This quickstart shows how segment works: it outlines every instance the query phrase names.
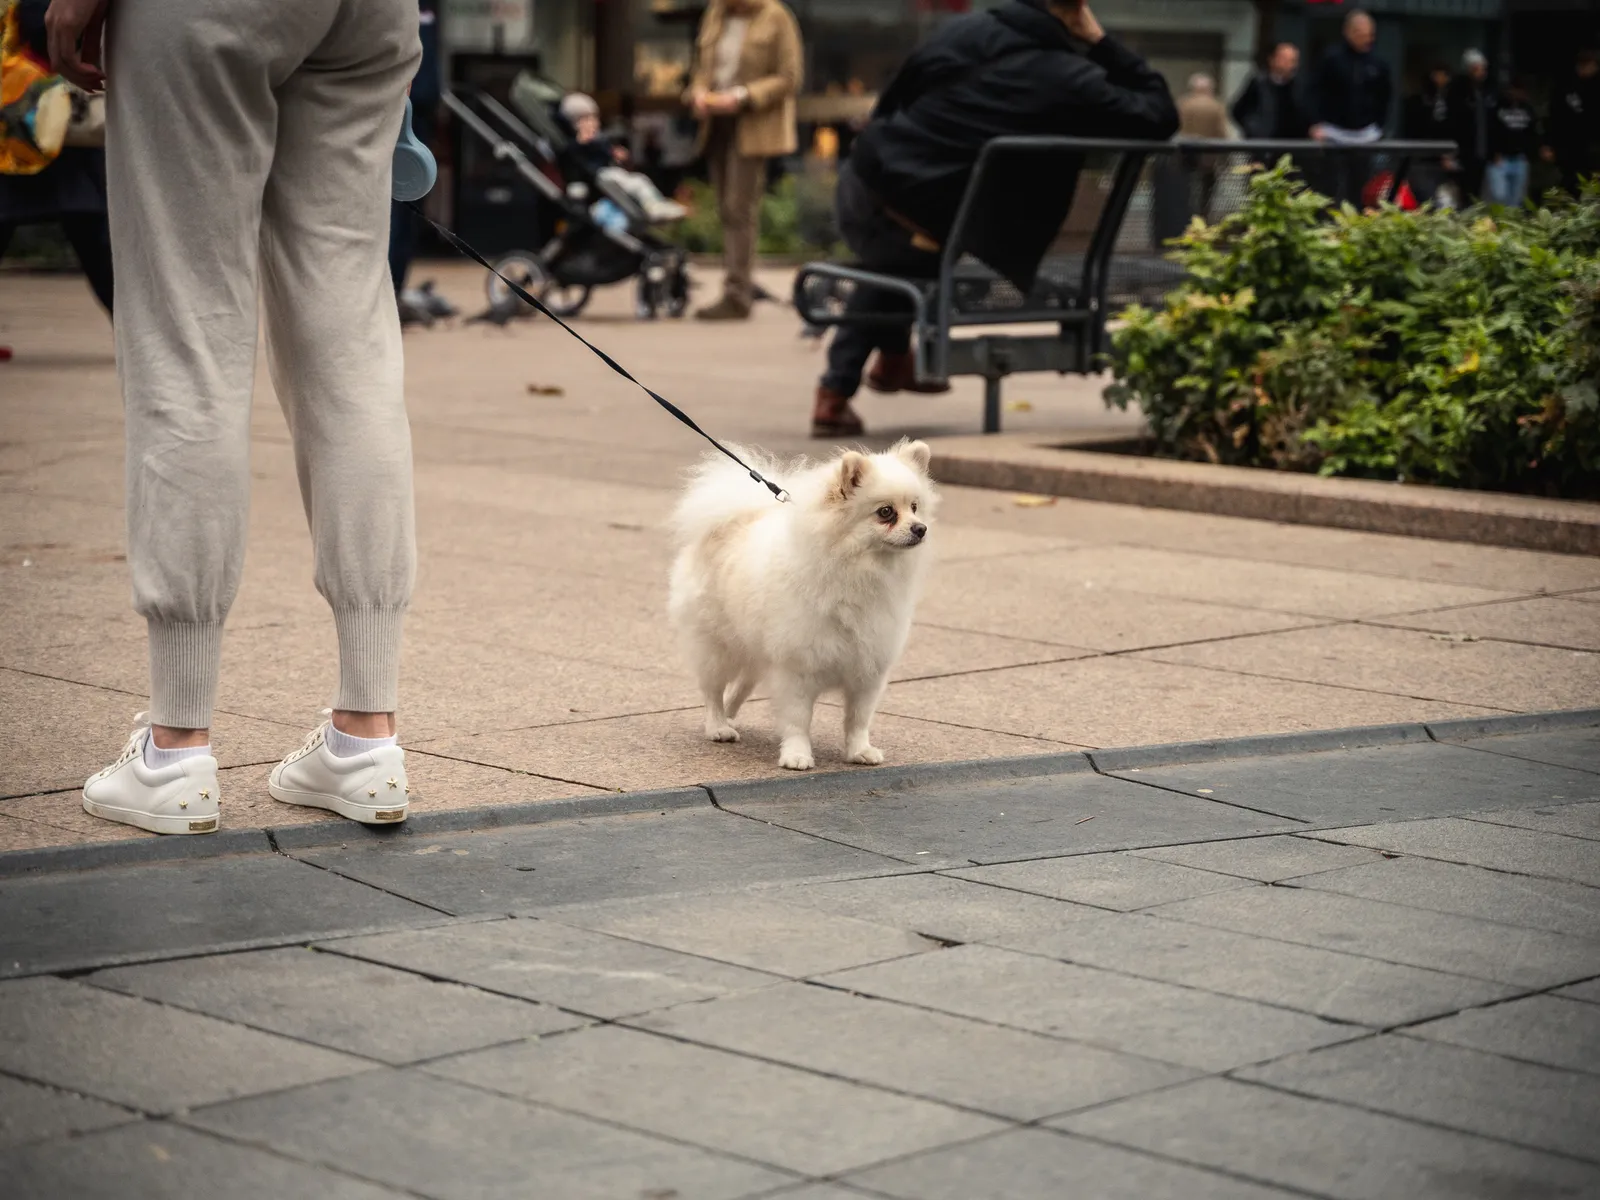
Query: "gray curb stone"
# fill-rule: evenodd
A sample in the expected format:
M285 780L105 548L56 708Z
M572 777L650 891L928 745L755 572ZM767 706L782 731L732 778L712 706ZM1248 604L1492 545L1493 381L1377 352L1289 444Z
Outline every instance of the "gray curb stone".
M828 797L847 791L901 792L922 787L985 783L1047 775L1126 771L1135 768L1440 741L1456 741L1600 726L1600 708L1423 723L1407 723L1010 758L979 760L708 784L693 787L534 802L483 809L416 814L398 828L376 829L350 822L258 829L227 830L201 837L178 837L0 852L0 878L236 854L263 853L571 820L695 807L709 803L724 806Z

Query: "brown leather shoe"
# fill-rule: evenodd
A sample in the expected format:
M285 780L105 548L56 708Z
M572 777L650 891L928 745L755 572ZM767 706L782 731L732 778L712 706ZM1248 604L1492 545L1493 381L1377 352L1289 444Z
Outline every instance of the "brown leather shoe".
M916 379L914 357L909 351L895 354L880 351L873 367L864 380L868 387L879 393L892 393L905 391L922 394L944 394L951 390L948 382L920 382Z
M752 314L750 306L739 302L728 296L724 297L711 306L701 309L695 313L696 319L704 321L729 321L748 320Z
M816 395L812 425L812 436L817 438L850 437L860 436L865 432L863 423L851 406L849 399L825 387L819 386Z

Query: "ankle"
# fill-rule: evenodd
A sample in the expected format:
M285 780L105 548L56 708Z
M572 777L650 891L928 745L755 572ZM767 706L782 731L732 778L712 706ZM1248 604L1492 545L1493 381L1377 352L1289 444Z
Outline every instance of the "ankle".
M374 739L393 738L396 733L394 713L371 713L334 710L331 715L331 722L334 729L351 737L363 739Z
M170 727L159 725L151 725L151 741L156 749L165 750L200 748L209 746L209 729L195 729Z

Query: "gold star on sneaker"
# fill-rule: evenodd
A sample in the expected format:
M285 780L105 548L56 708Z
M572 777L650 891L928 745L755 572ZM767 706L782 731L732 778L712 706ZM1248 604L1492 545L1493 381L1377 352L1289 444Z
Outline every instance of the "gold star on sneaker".
M185 799L181 799L179 803L180 803L180 808L186 809L189 802Z
M377 793L375 789L369 788L367 794L371 797L375 797Z
M210 799L210 793L209 789L202 789L198 792L201 799Z
M388 788L395 789L399 786L397 779L391 776L387 781Z

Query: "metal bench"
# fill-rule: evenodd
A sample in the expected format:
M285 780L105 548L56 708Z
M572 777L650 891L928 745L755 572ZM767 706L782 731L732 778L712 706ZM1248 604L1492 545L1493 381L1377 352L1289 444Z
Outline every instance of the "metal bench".
M1453 143L1384 141L1352 147L1308 141L1256 142L1185 140L1160 142L1020 137L994 139L982 149L934 278L908 278L825 261L804 265L796 277L793 300L802 319L815 327L910 325L918 381L945 381L954 376L975 375L985 379L983 432L1000 431L1002 381L1021 372L1094 373L1106 348L1106 319L1131 302L1156 303L1183 280L1183 269L1167 257L1164 237L1179 232L1201 202L1210 221L1222 218L1245 200L1245 177L1230 167L1252 161L1271 163L1288 153L1304 166L1344 155L1381 156L1391 174L1391 196L1416 161L1437 161L1455 151ZM1038 264L1037 279L1026 295L970 253L993 223L1004 222L1009 194L1051 178L1062 180L1064 220L1059 235ZM907 300L911 310L845 313L843 295L864 285ZM1177 179L1189 209L1174 223L1161 202ZM1005 326L1051 327L959 336L954 331ZM1214 167L1215 187L1196 189L1192 185Z

